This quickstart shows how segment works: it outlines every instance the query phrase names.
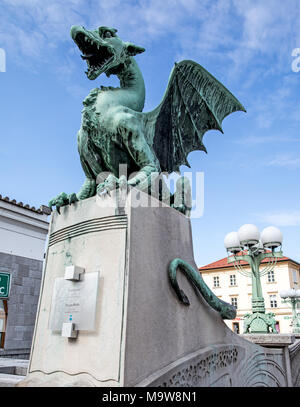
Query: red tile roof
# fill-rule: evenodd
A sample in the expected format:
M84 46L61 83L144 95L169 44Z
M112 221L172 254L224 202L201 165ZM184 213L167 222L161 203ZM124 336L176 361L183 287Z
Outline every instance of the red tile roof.
M219 260L201 267L199 267L199 270L207 270L225 268L230 267L234 267L232 262L228 264L227 257L226 257ZM299 264L299 263L287 257L283 256L283 257L277 259L277 262L286 261L291 261L297 264ZM249 265L247 262L241 260L240 265L250 266ZM262 263L268 263L268 258L264 258L266 259L263 259Z

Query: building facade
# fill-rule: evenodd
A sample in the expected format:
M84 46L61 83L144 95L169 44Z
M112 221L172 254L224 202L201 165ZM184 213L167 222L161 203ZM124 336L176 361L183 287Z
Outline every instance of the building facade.
M228 264L227 257L199 268L203 278L206 283L219 298L234 305L237 309L237 315L235 320L225 320L225 322L235 333L244 333L243 318L245 314L251 313L252 302L252 284L251 277L246 277L240 274L235 268L232 263ZM292 288L298 289L300 276L300 264L297 262L287 257L283 257L278 260L274 270L261 277L262 290L265 303L266 313L272 312L275 314L276 326L277 331L283 333L292 333L292 312L291 305L283 302L279 294L280 291ZM251 272L250 267L244 262L241 263L244 270ZM261 265L262 268L267 265L268 261L265 259Z
M46 239L49 225L47 218L49 213L49 208L43 206L39 209L32 207L0 195L0 276L9 275L10 282L8 296L3 297L0 290L0 357L29 358L37 307L39 296Z

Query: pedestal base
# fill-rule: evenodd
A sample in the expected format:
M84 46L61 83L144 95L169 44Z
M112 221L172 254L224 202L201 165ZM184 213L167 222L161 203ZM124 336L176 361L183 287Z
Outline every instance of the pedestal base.
M218 313L208 305L201 295L182 274L178 272L178 283L190 299L190 307L180 303L170 284L168 277L168 266L174 258L179 257L198 269L194 261L190 220L177 211L136 190L131 190L122 211L116 207L114 195L103 198L95 197L61 208L61 215L53 213L39 305L27 378L21 386L140 386L254 386L264 378L267 386L285 386L286 380L280 356L247 341L232 332L225 324ZM65 278L65 268L71 265L85 269L78 282L70 281L67 286L75 290L92 273L98 273L98 292L95 307L95 325L92 331L79 329L83 321L79 318L77 338L62 337L61 331L54 331L50 316L53 308L53 297L55 281ZM74 310L67 315L71 323L77 318L74 312L83 312L81 308L87 305L81 297L78 301L72 301L73 296L66 305ZM90 314L86 313L86 326L90 327ZM267 374L271 360L272 372ZM86 301L92 301L87 294Z
M271 332L276 334L277 332L275 326L276 322L274 318L275 314L271 313L266 313L268 314L263 313L255 312L257 313L250 314L246 314L244 317L244 333L248 333L249 332L252 334L264 334L269 333Z

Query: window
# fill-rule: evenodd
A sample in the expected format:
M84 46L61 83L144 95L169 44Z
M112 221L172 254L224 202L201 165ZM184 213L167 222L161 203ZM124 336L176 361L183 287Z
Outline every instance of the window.
M236 286L236 275L230 275L230 286Z
M271 294L273 295L269 295L270 303L270 307L273 308L277 308L277 298L275 294Z
M297 275L297 270L294 270L293 268L292 273L293 279L293 283L297 283L298 282Z
M220 287L220 285L219 276L215 276L214 278L213 276L213 282L215 289L216 287Z
M275 282L275 277L274 270L270 270L272 271L269 271L267 277L268 275L267 279L268 277L268 282Z
M233 322L232 324L232 328L233 332L236 332L234 333L238 334L240 333L239 324L238 322Z
M231 305L233 305L236 309L238 306L237 301L237 297L231 297Z

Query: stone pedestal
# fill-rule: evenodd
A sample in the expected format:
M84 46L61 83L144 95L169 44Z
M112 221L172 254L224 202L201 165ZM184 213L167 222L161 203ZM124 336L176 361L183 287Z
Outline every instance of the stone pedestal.
M287 347L293 344L295 340L295 335L293 334L279 334L270 333L266 334L243 334L242 337L252 342L260 345L266 347L279 348L283 347Z
M270 364L268 358L282 371L277 355L267 356L265 349L241 338L229 330L217 312L212 309L181 273L178 273L178 282L189 298L191 305L186 307L179 302L169 283L167 271L170 262L178 256L196 268L194 261L190 220L177 211L135 190L131 190L121 207L116 207L115 196L100 198L96 196L61 209L61 215L53 214L31 355L27 377L21 386L189 386L207 386L255 385L251 375L264 369L263 378ZM74 338L63 337L61 332L52 330L49 324L55 281L64 278L66 266L74 265L84 270L83 281L89 273L99 273L96 307L95 326L93 331L79 330ZM285 385L285 376L279 372L275 380L273 370L267 385Z

